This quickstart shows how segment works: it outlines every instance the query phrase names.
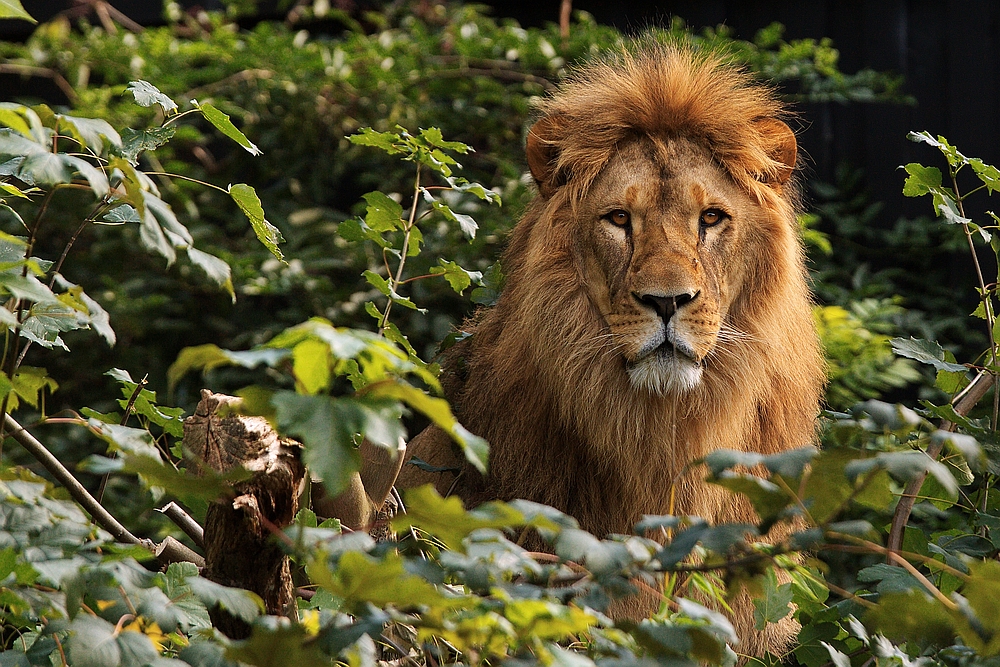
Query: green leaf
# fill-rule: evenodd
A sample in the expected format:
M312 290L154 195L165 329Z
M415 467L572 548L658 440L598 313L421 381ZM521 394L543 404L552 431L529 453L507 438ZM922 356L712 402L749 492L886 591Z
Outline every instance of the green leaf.
M966 225L972 223L971 219L963 217L959 211L954 201L949 198L945 198L943 203L937 205L936 208L938 212L948 224L955 224Z
M466 154L473 151L472 147L461 142L444 140L441 130L436 127L429 128L420 130L420 135L429 145L454 151L459 153Z
M418 389L402 381L389 381L370 386L370 395L395 398L404 402L412 408L422 413L446 433L450 435L463 450L467 461L482 473L486 474L489 446L484 439L471 433L460 424L454 416L446 400L433 397Z
M221 642L201 638L196 635L191 638L189 645L178 653L178 658L191 667L239 667L242 663L227 659L226 654L227 649ZM245 664L262 665L266 663L248 656ZM250 640L247 644L248 648L254 644L254 637L252 633ZM270 635L265 634L265 641L274 641ZM265 630L257 630L257 635L263 634ZM282 651L281 656L288 655L287 651ZM241 650L232 647L228 650L235 651ZM299 626L289 626L294 628Z
M330 366L331 359L329 345L321 340L309 338L299 343L292 350L293 372L297 381L297 386L306 394L313 395L329 387L331 377Z
M13 108L6 106L0 106L0 124L11 128L27 138L32 139L31 128L21 115L14 108L24 108L17 104L17 107ZM0 0L0 4L4 1Z
M206 665L204 667L238 667L231 661L238 661L238 665L253 665L257 667L284 667L290 665L297 667L327 667L332 664L331 658L321 652L320 648L301 623L270 623L264 624L254 624L249 638L229 646L225 651L226 660ZM190 661L187 651L182 654L183 659ZM193 667L203 667L191 661Z
M394 403L365 401L349 398L334 398L327 396L306 396L287 391L276 392L272 399L279 428L283 433L299 437L305 446L304 459L311 471L324 481L330 494L334 495L345 488L353 474L360 469L360 458L356 444L356 435L363 435L375 443L395 449L405 432L400 421L401 413Z
M217 605L234 616L248 623L251 622L265 611L263 601L253 592L241 589L226 587L201 577L189 577L186 581L192 592L206 607L210 609Z
M197 249L192 246L187 246L186 252L190 261L203 270L210 279L225 290L231 297L233 304L237 301L231 278L231 269L228 263L221 259L210 254Z
M49 146L38 142L33 135L29 136L25 136L4 128L0 130L0 155L4 155L14 157L49 153Z
M504 283L504 277L500 261L497 261L489 267L483 274L483 286L475 288L472 292L470 296L471 301L479 305L492 306L497 302L502 291Z
M110 324L110 316L98 302L85 293L83 289L65 279L62 275L56 274L56 287L66 291L59 297L78 311L83 310L86 315L87 324L112 347L116 342L116 335Z
M749 499L755 510L763 521L768 521L774 518L790 504L794 499L777 485L756 475L750 474L740 474L727 470L709 479L711 483L744 495Z
M125 90L132 93L137 104L141 106L148 107L158 103L165 113L176 110L178 105L170 98L164 94L155 86L143 80L131 81Z
M72 182L72 171L65 155L48 153L49 152L34 152L25 156L14 173L15 176L29 185L50 186Z
M192 103L212 125L226 136L233 140L254 156L262 155L262 151L245 136L231 121L229 116L210 104L199 104L196 100L192 100Z
M929 458L925 452L910 450L894 452L882 452L869 459L857 459L849 463L845 468L845 475L852 481L876 468L882 468L899 481L906 482L925 474L933 475L946 491L953 502L957 498L959 491L958 485L953 475L944 464Z
M908 139L917 143L925 143L939 149L948 161L950 166L955 169L967 163L968 159L963 155L942 136L940 134L935 139L928 131L922 132L910 132L907 136Z
M4 18L21 19L29 21L32 23L37 23L37 20L35 19L23 9L20 0L0 0L0 18Z
M38 303L58 306L62 304L52 290L42 283L33 274L23 275L8 273L0 273L0 286L16 298L31 301Z
M984 163L980 158L970 159L969 163L973 170L979 178L986 186L989 193L1000 190L1000 171L995 166Z
M30 200L30 197L28 193L9 183L0 183L0 191L7 193L9 195L15 196L23 199ZM8 209L13 212L13 209Z
M95 419L87 421L90 429L99 437L112 445L113 450L144 456L159 457L159 452L154 443L151 435L146 430L113 424L108 424Z
M452 189L461 192L468 192L483 200L493 204L501 205L501 199L499 194L491 190L486 189L483 185L475 182L470 182L463 178L450 177L446 179Z
M129 204L123 204L107 212L102 218L105 221L113 223L140 223L141 221L135 208Z
M945 361L945 350L935 341L911 338L910 339L894 338L890 341L894 352L898 355L912 359L922 363L929 364L940 370L951 372L964 372L968 369L963 365Z
M244 184L229 185L228 193L248 218L259 241L280 261L284 261L284 257L278 246L284 239L278 229L265 219L265 215L258 197L255 191L251 186Z
M925 167L917 163L906 164L904 168L909 175L904 183L903 194L909 197L915 197L924 195L930 192L934 189L939 189L942 184L942 175L940 170L935 167Z
M121 656L121 650L116 640L116 629L114 625L98 617L81 614L70 624L71 639L69 643L69 655L71 663L76 667L116 667L120 664Z
M401 205L379 191L366 193L363 197L367 203L365 221L369 228L379 233L402 229L404 223L401 218L403 213Z
M433 486L429 484L403 491L407 512L393 517L392 524L395 531L402 533L414 525L437 537L451 550L465 552L464 540L474 531L484 528L495 528L499 529L523 526L529 523L523 514L507 504L497 501L484 504L471 511L465 510L462 502L457 496L441 497Z
M402 139L399 134L388 132L378 132L368 127L363 127L360 134L351 135L346 138L355 145L369 146L379 148L391 155L406 152L404 148L399 145Z
M430 274L443 275L449 284L455 292L460 294L473 283L480 285L482 284L482 273L467 271L455 262L446 260L442 258L438 260L440 266L430 268Z
M754 607L754 622L757 630L764 630L767 624L779 622L792 612L791 604L793 596L792 585L789 583L779 584L773 568L768 570L764 580L764 591L762 596L755 597L753 601Z
M44 368L21 366L11 379L14 391L18 397L33 407L38 408L39 400L45 390L52 392L56 391L58 387L57 382L48 376Z
M432 196L428 190L420 188L424 198L431 206L435 210L443 215L446 219L458 223L462 231L470 240L475 238L476 233L478 229L478 224L471 216L454 212L448 205Z
M213 344L205 344L205 345L189 347L182 349L174 363L170 367L167 372L168 385L171 391L185 374L191 370L196 369L206 371L218 366L226 365L232 363L230 358L225 351Z
M927 596L923 591L911 590L906 592L888 593L881 596L876 607L867 611L863 618L867 627L883 634L889 639L897 642L912 641L919 644L930 643L946 646L952 644L957 633L954 622L948 612L941 603Z
M402 296L393 289L387 280L370 270L365 270L362 275L365 277L366 281L377 289L384 295L390 298L392 302L402 306L425 314L427 311L418 307L415 303L407 297Z
M108 194L110 187L105 173L95 167L87 161L79 157L66 155L62 157L70 169L82 175L88 182L94 194L97 199L102 199Z
M124 158L134 165L138 164L138 157L140 153L153 150L167 143L174 135L177 129L173 126L166 126L141 130L135 130L131 128L125 128L121 134L122 144L121 153Z
M347 241L358 242L369 240L384 249L390 247L390 242L383 238L380 233L370 228L363 220L356 218L350 218L339 223L337 229L339 235Z
M235 365L247 368L253 368L261 364L273 366L282 361L290 352L285 349L275 349L265 348L242 352L236 352L224 350L213 344L184 348L179 354L177 359L167 371L168 387L172 390L183 376L191 370L200 370L207 371L219 366L228 365Z
M85 118L56 113L55 118L61 129L65 129L68 124L69 133L84 146L90 149L97 155L103 154L104 150L105 140L111 144L115 149L120 149L122 144L121 136L107 121L99 118Z
M420 607L445 608L462 604L462 598L446 598L432 585L420 577L407 573L399 556L393 552L388 552L383 560L375 560L366 554L355 551L347 551L340 556L335 570L330 571L326 563L314 560L307 568L312 580L345 602L351 609L364 609L365 602L379 606L392 605L399 608Z

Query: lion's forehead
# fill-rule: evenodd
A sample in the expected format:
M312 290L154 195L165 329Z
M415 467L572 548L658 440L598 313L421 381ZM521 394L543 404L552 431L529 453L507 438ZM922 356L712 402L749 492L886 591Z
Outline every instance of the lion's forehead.
M738 188L722 167L712 160L710 153L700 146L684 139L656 139L648 137L631 141L614 154L593 184L587 199L592 206L607 208L620 207L634 213L674 210L689 213L711 205L720 205L719 197L729 199L740 198Z

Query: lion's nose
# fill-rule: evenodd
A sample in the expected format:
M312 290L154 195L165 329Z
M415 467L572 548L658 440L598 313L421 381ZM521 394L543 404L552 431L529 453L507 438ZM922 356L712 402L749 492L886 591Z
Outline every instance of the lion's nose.
M663 295L651 293L641 294L637 293L633 293L634 297L642 304L652 308L665 323L674 315L677 309L697 298L700 293L699 291L681 293L674 295Z

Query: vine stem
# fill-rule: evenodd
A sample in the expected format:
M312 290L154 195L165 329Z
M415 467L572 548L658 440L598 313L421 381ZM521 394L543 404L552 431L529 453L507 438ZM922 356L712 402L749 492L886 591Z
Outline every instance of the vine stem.
M998 362L998 352L994 332L996 320L996 316L993 310L991 297L987 290L980 263L974 245L971 232L967 223L963 223L962 225L969 247L980 288L988 325L988 339L990 343L991 359L991 365L996 367ZM964 210L964 199L970 195L959 196L957 177L958 169L950 170L954 193L956 197L956 205L962 218L966 217ZM998 412L1000 412L1000 392L995 391L993 398L993 409L991 415L991 430L997 431ZM989 494L984 493L984 497Z
M904 489L893 515L887 542L887 557L890 563L901 549L905 528L927 473L925 472L909 482ZM967 223L961 223L968 244L974 267L986 316L990 349L991 365L996 367L998 360L997 344L993 334L996 320L970 229ZM965 416L997 382L993 372L982 370L965 389L953 398L952 403L957 414ZM965 219L964 204L964 197L959 194L957 179L958 169L949 169L952 182L956 206L961 217ZM991 425L992 430L996 431L1000 404L1000 391L994 391ZM943 442L932 442L927 446L926 454L932 459L936 460L943 450ZM939 428L950 432L955 430L956 424L943 420Z
M925 472L912 479L905 487L894 511L887 543L887 551L893 553L898 553L901 549L906 525L927 473ZM956 397L952 404L958 415L965 417L995 383L995 376L985 371L981 371L965 390ZM943 441L933 441L927 446L926 455L935 461L943 449ZM953 422L943 421L940 425L940 429L951 432L957 427Z
M421 164L417 163L413 199L409 216L404 231L404 237L400 255L400 259L395 276L390 276L390 294L395 293L398 287L403 284L402 277L406 261L412 230L415 224L420 188ZM393 303L391 296L390 297L380 323L380 334L384 334L389 322L389 316Z

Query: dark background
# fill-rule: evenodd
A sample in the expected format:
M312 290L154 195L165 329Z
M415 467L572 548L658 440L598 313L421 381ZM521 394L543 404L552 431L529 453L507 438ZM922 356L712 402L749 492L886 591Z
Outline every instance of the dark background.
M756 31L776 21L786 25L785 39L830 37L841 53L840 70L851 73L864 68L900 73L905 79L905 90L917 104L804 104L797 109L801 117L800 140L812 177L832 182L837 165L844 163L863 169L873 199L887 203L877 222L890 225L900 215L911 217L930 214L927 201L905 199L900 192L904 175L896 168L911 161L939 165L938 156L927 147L910 143L904 138L909 130L925 130L946 136L966 154L994 163L1000 161L1000 129L997 122L1000 3L989 0L808 0L697 0L610 2L577 0L572 7L590 12L597 20L636 34L649 25L667 24L673 16L681 17L692 27L727 25L738 38L751 39ZM558 21L560 0L490 2L497 16L511 16L528 26ZM160 22L160 0L121 0L111 3L134 20L147 24ZM68 0L24 0L25 8L42 21L74 4ZM32 28L24 22L0 21L0 39L24 38ZM332 4L358 11L386 3L344 0ZM0 78L0 97L10 99L16 82L10 77ZM219 0L180 3L188 7L223 8ZM282 16L277 2L264 3L264 15Z

